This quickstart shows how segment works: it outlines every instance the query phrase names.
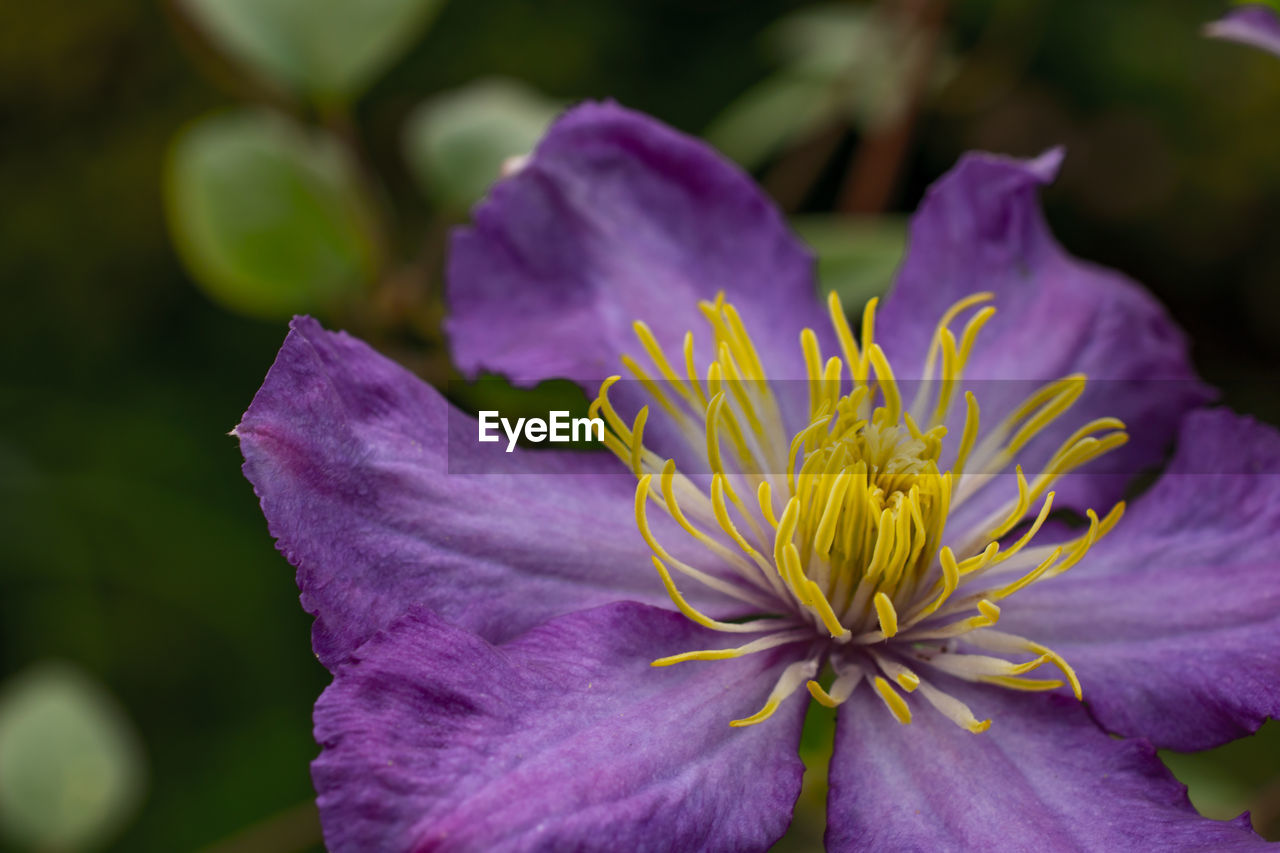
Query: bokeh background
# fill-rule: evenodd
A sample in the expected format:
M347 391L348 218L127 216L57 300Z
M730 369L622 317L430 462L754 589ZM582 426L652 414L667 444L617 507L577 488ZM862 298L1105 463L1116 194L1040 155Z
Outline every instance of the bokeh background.
M820 255L823 283L856 304L886 286L903 247L903 216L965 149L1032 155L1056 143L1069 147L1061 180L1043 195L1055 232L1074 253L1125 271L1154 290L1191 335L1197 365L1232 406L1277 423L1280 343L1280 61L1246 47L1203 39L1200 27L1225 11L1217 0L887 0L838 4L747 0L183 0L168 2L50 0L0 5L0 364L0 842L7 850L319 850L309 773L311 704L328 679L312 655L290 568L274 550L229 433L271 362L291 311L307 311L364 336L438 384L452 376L438 330L444 235L496 175L503 158L527 149L558 107L606 95L712 140L758 176ZM1269 723L1258 736L1206 754L1166 757L1205 814L1221 818L1251 807L1259 830L1280 838L1280 733ZM820 771L804 793L801 823L783 846L814 850L822 821ZM819 768L831 719L815 713L803 748Z

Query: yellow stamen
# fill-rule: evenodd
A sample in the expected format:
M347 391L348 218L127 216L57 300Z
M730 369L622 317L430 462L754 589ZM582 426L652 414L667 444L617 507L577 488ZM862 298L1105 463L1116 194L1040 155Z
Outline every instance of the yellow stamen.
M746 718L731 721L729 725L733 727L742 727L756 724L770 717L778 708L783 700L787 698L803 683L809 679L816 673L818 662L816 658L791 664L785 669L763 707L756 713Z
M887 638L891 638L897 633L898 625L897 613L891 600L884 592L878 592L874 599L874 604L882 631Z
M783 645L808 639L812 636L807 630L798 629L774 633L735 648L690 651L657 659L651 662L651 666L658 667L667 666L690 661L708 661L732 659L767 650Z
M929 668L964 679L1020 690L1051 690L1068 683L1078 698L1082 693L1076 674L1060 655L1033 641L994 631L1004 602L1078 564L1124 515L1120 503L1102 518L1087 509L1088 529L1069 541L1043 547L1033 544L1053 510L1055 481L1126 442L1125 424L1114 418L1094 418L1071 432L1029 483L1016 457L1071 409L1084 391L1084 376L1069 375L1038 388L982 436L978 396L965 390L963 415L950 413L980 334L995 314L990 292L959 299L938 319L925 356L923 382L908 407L889 357L875 339L877 300L870 300L861 317L861 340L857 340L838 296L829 295L826 305L840 352L823 356L816 331L804 329L798 337L809 394L807 421L789 433L758 350L734 307L721 294L697 305L711 332L707 365L696 364L694 336L685 334L679 358L669 358L649 325L633 324L646 364L624 354L621 361L656 405L640 407L629 423L608 400L617 376L605 380L589 411L607 422L604 443L636 476L635 521L674 608L703 628L730 634L758 634L743 646L688 651L654 660L654 666L727 659L792 644L810 643L805 658L787 665L761 710L732 724L751 725L767 719L803 683L814 700L833 707L848 699L864 677L897 720L910 723L912 710L900 691L917 692L936 710L969 731L982 732L990 725L927 679ZM707 464L707 478L682 475L665 447L661 456L644 445L649 417L667 417ZM713 618L690 603L675 583L676 572L753 607L755 619L729 622ZM1000 474L1012 464L1017 491L987 517L957 532L947 525L953 510L982 489L1004 488ZM713 560L704 571L696 557L676 558L656 537L646 513L653 501ZM828 689L814 678L821 660L828 660L836 676ZM1047 663L1061 671L1064 680L1025 677ZM1039 503L1039 509L1015 541L1001 545ZM968 644L1010 657L972 654ZM961 332L950 328L970 311Z
M912 720L912 713L904 700L883 677L875 676L873 683L876 691L886 706L898 721L903 724L909 724Z

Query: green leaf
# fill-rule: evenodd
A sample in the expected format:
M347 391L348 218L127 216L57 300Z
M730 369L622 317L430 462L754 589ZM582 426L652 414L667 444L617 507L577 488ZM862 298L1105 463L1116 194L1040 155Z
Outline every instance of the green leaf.
M830 82L817 75L794 73L784 70L751 88L740 96L716 118L704 133L705 138L720 151L748 169L754 169L776 152L803 139L820 128L840 109L841 101Z
M1235 817L1250 807L1250 800L1254 792L1250 786L1228 767L1224 767L1211 756L1207 758L1193 754L1162 753L1161 756L1169 769L1188 789L1188 795L1194 807L1204 816L1217 820L1227 820Z
M46 850L81 849L103 843L131 817L137 807L144 784L145 766L137 735L110 695L80 672L64 664L43 664L12 677L0 692L0 826L11 839L26 846Z
M376 265L376 238L352 165L338 143L329 136L307 132L280 117L263 112L247 111L206 117L184 130L173 143L165 175L167 216L171 234L189 271L210 296L236 312L270 318L323 309L370 280Z
M803 68L831 79L839 76L857 61L858 52L864 50L868 39L885 35L883 26L877 25L875 15L865 7L840 4L813 7L799 11L779 20L766 32L766 38L774 54L786 65Z
M887 292L904 254L907 236L907 220L902 217L871 217L808 216L792 219L792 226L817 255L819 281L824 293L834 290L839 293L846 310L853 311L871 298Z
M839 5L808 8L781 19L766 31L765 38L781 68L742 94L714 121L704 134L716 147L746 167L754 169L775 153L810 138L825 127L854 127L871 132L896 120L906 106L912 69L925 59L925 51L931 49L920 33L902 28L884 15L872 13L865 7ZM951 76L954 64L945 49L934 60L929 86L936 90Z
M501 175L503 164L508 158L530 152L561 108L561 104L516 81L490 77L426 100L414 111L406 127L405 152L407 160L425 192L438 203L452 210L465 210L482 196Z
M358 96L382 71L416 40L441 5L443 0L179 0L195 21L229 56L260 76L323 104L343 102Z

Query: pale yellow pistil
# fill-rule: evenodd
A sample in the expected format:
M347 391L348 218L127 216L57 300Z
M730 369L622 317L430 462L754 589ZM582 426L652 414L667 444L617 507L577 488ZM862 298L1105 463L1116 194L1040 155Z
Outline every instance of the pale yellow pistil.
M1128 440L1122 423L1110 417L1090 421L1071 434L1031 483L1015 465L1017 491L999 510L963 531L947 529L954 509L1014 463L1019 451L1067 411L1083 391L1083 375L1048 383L981 438L978 400L967 390L956 407L963 371L979 332L994 313L991 294L979 293L957 302L937 323L919 394L908 404L875 335L875 299L863 314L860 346L834 293L827 304L841 352L823 360L815 333L805 328L799 339L808 374L808 423L789 435L763 364L736 310L721 297L698 306L712 329L715 358L700 374L695 365L693 333L686 334L676 368L643 322L634 327L656 375L626 355L622 363L709 465L710 479L705 490L643 444L648 406L628 425L611 406L607 391L620 377L605 381L591 409L610 425L605 443L637 476L636 525L654 553L652 560L673 602L691 621L720 632L753 635L748 643L730 648L691 651L653 661L655 665L728 659L785 645L808 643L801 659L785 668L763 709L730 725L750 725L766 719L803 684L817 701L834 707L847 699L864 679L896 719L908 724L912 713L904 694L916 694L956 723L977 733L988 728L962 702L930 683L931 672L1023 690L1050 690L1068 684L1080 698L1077 676L1059 655L1034 641L994 630L1003 598L1072 567L1122 517L1122 503L1101 519L1090 509L1088 530L1073 540L1050 546L1030 546L1053 507L1052 486L1060 477ZM673 570L769 615L743 622L716 621L690 605L675 585ZM700 548L699 555L678 557L654 535L647 516L650 503L662 508ZM1056 667L1062 678L1025 677L1045 663ZM958 338L949 325L968 310L974 309ZM815 678L826 663L834 677L825 689ZM1029 526L1010 542L1009 535L1029 517Z

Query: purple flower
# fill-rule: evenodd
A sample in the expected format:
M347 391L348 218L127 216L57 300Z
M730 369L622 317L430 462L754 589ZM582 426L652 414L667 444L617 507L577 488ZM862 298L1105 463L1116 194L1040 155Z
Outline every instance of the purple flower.
M1205 34L1211 37L1234 41L1253 46L1280 56L1280 17L1275 8L1265 3L1248 3L1236 7L1221 19L1209 24L1205 28Z
M451 247L449 328L460 368L501 372L524 384L565 376L586 384L608 426L609 455L519 451L496 473L457 474L492 460L474 440L477 425L425 384L358 341L299 318L237 432L272 534L296 569L303 607L314 616L314 650L335 678L317 703L315 780L327 844L334 850L765 850L787 827L804 772L796 748L808 698L840 707L830 775L829 849L1235 849L1262 845L1244 818L1224 824L1199 818L1153 748L1203 749L1253 731L1280 703L1280 439L1272 429L1220 410L1197 410L1210 396L1189 367L1184 340L1159 306L1133 282L1070 257L1050 236L1035 196L1058 168L1059 151L1028 162L971 154L929 192L913 222L908 257L884 306L870 305L855 336L837 299L816 301L811 259L750 180L703 144L614 104L586 104L564 115L518 171L498 184ZM1132 474L1159 463L1176 440L1173 461L1127 513L1120 497ZM620 360L632 382L605 381Z

